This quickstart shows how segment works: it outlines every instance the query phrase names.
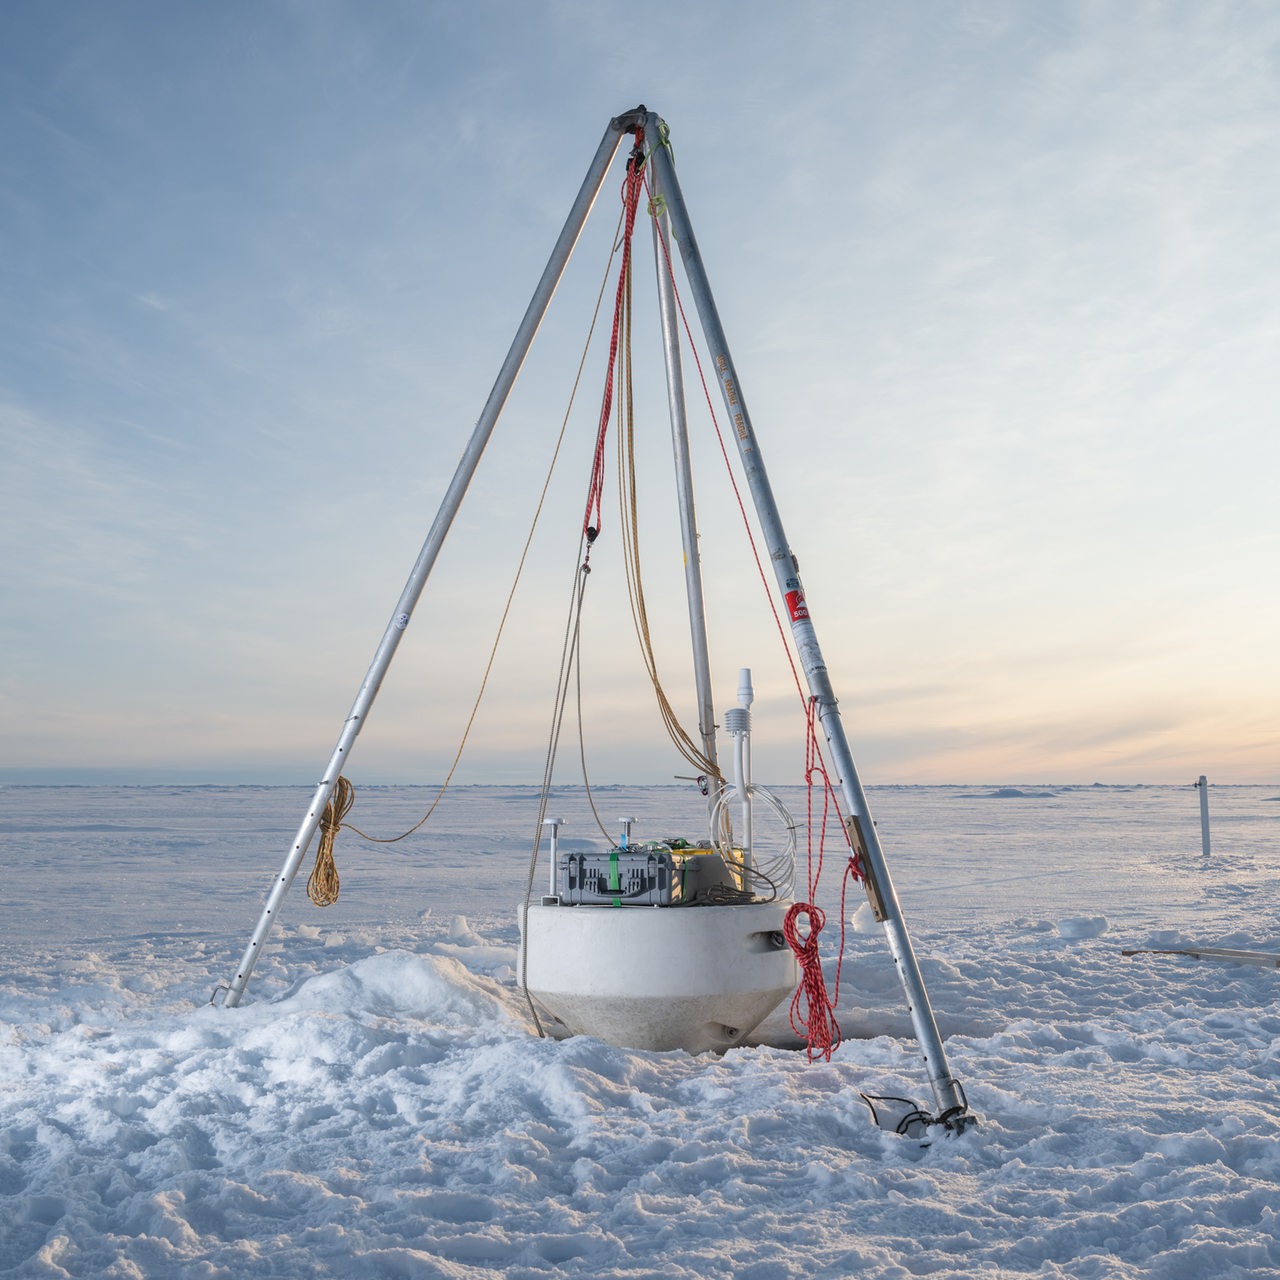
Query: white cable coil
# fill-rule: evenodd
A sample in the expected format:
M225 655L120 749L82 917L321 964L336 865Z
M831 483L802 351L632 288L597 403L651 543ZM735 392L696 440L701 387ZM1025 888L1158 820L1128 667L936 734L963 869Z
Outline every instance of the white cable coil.
M728 785L720 792L709 814L709 826L712 843L727 865L740 871L746 879L745 888L754 889L750 881L754 878L763 882L762 887L771 889L776 899L790 898L794 886L797 839L797 823L787 808L773 792L758 784L747 784L746 791L749 798L762 798L787 830L783 848L776 852L762 850L757 839L750 852L750 865L744 865L741 853L723 833L729 829L726 820L727 805L740 799L738 787Z

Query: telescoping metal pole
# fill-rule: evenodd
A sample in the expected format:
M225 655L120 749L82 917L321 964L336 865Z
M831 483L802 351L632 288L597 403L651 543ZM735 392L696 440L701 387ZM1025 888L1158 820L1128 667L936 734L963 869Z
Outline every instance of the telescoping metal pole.
M963 1129L972 1119L961 1087L951 1074L908 931L845 734L836 699L805 598L794 555L788 543L693 231L668 147L666 124L652 111L646 117L646 140L650 161L659 177L674 234L710 351L767 548L788 614L795 643L850 813L850 837L858 851L866 878L869 901L883 925L897 969L941 1118L953 1130Z
M366 719L493 430L518 375L606 175L623 134L638 127L646 117L642 106L611 121L596 153L481 414L342 729L339 739L281 870L274 883L235 976L226 989L224 1005L238 1006L260 953L275 924L282 903L293 882L358 735Z

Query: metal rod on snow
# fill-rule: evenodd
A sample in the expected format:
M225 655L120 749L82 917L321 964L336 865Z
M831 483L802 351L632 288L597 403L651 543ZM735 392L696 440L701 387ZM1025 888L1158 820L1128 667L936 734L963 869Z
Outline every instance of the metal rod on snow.
M645 113L642 107L611 120L584 180L471 437L360 688L328 764L280 872L273 885L235 977L226 990L224 1005L233 1007L239 1004L262 948L275 925L281 904L294 880L357 737L364 724L448 532L601 187L623 134L641 124Z
M659 176L672 228L711 354L757 514L788 614L795 643L851 816L851 838L857 848L868 883L869 898L883 924L940 1114L953 1128L963 1128L970 1118L963 1091L951 1074L908 931L845 734L836 699L806 602L794 555L789 546L762 459L667 144L665 123L652 111L645 116L649 161Z
M653 194L652 217L658 297L675 466L677 502L679 509L700 735L703 753L711 765L717 765L716 731L700 553L693 492L693 482L676 305L669 264L672 260L661 184L651 172L650 181ZM713 777L708 779L708 813L713 813L723 784Z
M1201 774L1196 785L1199 791L1203 856L1207 858L1210 854L1210 833L1208 799L1208 785L1206 776Z

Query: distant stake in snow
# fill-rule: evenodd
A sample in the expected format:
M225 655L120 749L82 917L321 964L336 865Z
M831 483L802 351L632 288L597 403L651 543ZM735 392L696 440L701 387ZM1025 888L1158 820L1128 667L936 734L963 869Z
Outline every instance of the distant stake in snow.
M1202 838L1202 849L1204 858L1210 857L1210 834L1208 800L1208 785L1206 775L1201 775L1195 785L1199 791Z
M566 638L521 922L520 985L541 1035L590 1034L629 1048L701 1052L738 1046L790 993L792 1026L807 1037L810 1058L830 1058L841 1037L823 981L817 884L828 810L844 847L835 869L861 883L890 947L934 1098L932 1113L905 1099L870 1109L881 1126L914 1135L934 1127L957 1134L974 1122L960 1083L952 1076L894 886L849 745L794 554L788 541L678 181L666 123L642 105L610 121L376 652L310 805L222 1003L236 1007L318 828L329 847L342 821L333 802L355 744L551 300L623 139L631 142L622 185L623 230L610 241L620 260L604 392L595 436ZM625 817L611 849L592 853L558 837L564 819L548 818L556 752L582 627L592 552L606 527L601 517L605 447L616 404L620 528L632 612L646 670L674 748L695 770L706 805L706 832L650 839ZM751 780L751 671L739 671L738 703L723 716L734 754L729 778L720 766L682 369L682 341L718 384L758 531L740 509L759 564L772 565L776 589L763 588L793 650L797 713L805 735L806 776L822 826L806 832L809 848L819 851L802 892L794 884L798 824L774 794ZM647 625L637 527L631 375L632 240L639 212L646 209L651 227L691 643L697 731L683 730L661 686ZM675 279L673 242L706 346L700 359ZM544 825L550 834L548 891L533 898ZM709 399L707 415L736 493L741 491ZM784 833L784 851L775 854L762 837L776 818Z

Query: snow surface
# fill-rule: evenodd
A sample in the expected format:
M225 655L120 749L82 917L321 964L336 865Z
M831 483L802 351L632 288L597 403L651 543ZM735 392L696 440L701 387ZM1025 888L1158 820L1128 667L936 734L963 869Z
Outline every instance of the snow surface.
M1280 951L1280 793L1264 788L1212 788L1213 855L1201 856L1198 794L1192 787L874 788L870 797L951 1061L982 1123L926 1146L875 1129L858 1092L906 1095L932 1105L886 945L861 901L852 901L839 1018L847 1038L830 1063L809 1064L791 1045L785 1010L771 1020L763 1044L717 1057L624 1051L584 1037L560 1043L535 1039L516 986L516 902L523 893L537 799L532 789L460 788L411 840L373 847L344 832L337 849L344 896L327 912L309 905L299 879L241 1008L211 1007L212 988L231 977L309 796L294 788L0 788L4 921L0 971L0 1275L56 1277L815 1277L1235 1277L1280 1275L1279 970L1121 950L1198 944ZM638 813L641 837L697 831L698 796L666 787L599 791L602 817ZM380 835L404 830L422 814L429 790L364 788L351 820ZM569 838L593 838L579 793L556 798ZM828 967L833 982L839 902L828 896Z

